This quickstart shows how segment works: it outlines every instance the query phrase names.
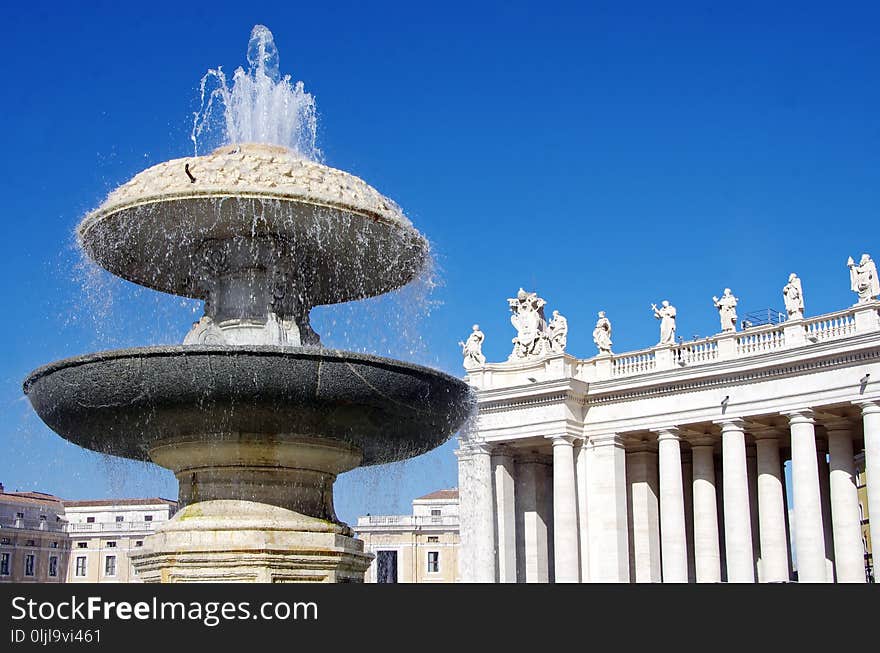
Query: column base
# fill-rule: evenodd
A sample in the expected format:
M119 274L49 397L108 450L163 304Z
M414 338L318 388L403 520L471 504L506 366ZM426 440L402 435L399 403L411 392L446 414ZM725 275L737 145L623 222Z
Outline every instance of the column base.
M192 504L182 509L170 520L160 525L155 533L145 538L143 550L129 555L140 580L147 583L227 582L362 582L373 556L363 551L363 542L355 538L347 526L304 515L276 506L241 500L214 500Z

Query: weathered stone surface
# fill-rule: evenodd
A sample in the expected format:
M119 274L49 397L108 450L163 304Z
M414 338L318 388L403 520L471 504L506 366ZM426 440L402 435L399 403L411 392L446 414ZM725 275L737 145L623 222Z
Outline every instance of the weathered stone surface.
M473 403L466 383L430 368L369 355L331 350L284 347L172 346L108 351L55 362L32 372L23 387L37 413L49 427L70 441L93 450L148 461L148 451L155 442L201 434L207 438L222 438L224 434L262 434L269 438L281 434L332 439L352 445L363 452L363 466L399 460L426 452L448 439L465 420Z
M300 158L286 148L259 144L245 144L221 148L207 156L170 160L145 170L110 194L101 207L87 215L77 228L78 239L89 256L111 273L146 287L189 297L209 298L212 280L224 274L223 268L272 270L286 274L290 286L297 289L309 307L379 295L409 283L422 269L430 246L394 203L354 175ZM271 247L257 247L260 242L272 243Z

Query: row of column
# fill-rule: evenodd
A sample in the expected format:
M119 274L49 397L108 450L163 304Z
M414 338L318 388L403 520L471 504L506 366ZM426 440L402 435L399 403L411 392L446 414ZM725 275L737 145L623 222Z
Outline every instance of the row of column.
M682 461L681 441L685 433L675 429L657 430L657 451L625 445L617 434L577 446L579 439L568 435L552 436L552 496L546 474L547 460L516 458L507 450L472 444L459 453L463 579L478 582L547 582L612 581L721 582L723 568L728 582L780 582L790 580L789 533L787 499L778 431L749 429L756 445L755 456L747 457L744 420L729 418L721 420L721 466L716 470L714 437L690 437L691 461ZM795 548L799 582L865 582L865 572L850 423L842 419L822 419L828 434L829 476L819 473L825 454L817 449L814 414L809 408L786 413L790 425ZM880 406L873 402L860 403L864 424L868 506L880 506L880 477Z

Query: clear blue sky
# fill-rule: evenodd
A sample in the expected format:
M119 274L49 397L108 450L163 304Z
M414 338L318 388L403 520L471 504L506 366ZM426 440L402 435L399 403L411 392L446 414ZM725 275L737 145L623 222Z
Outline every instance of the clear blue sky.
M351 171L397 201L436 248L442 282L427 320L411 297L315 315L328 344L375 351L461 373L458 342L477 321L487 336L484 351L490 360L505 360L513 333L505 300L521 286L537 291L570 320L569 351L584 358L595 352L590 333L600 308L613 320L616 352L656 343L657 327L648 305L667 298L679 309L679 335L707 335L719 329L710 297L731 286L742 311L782 306L780 290L793 270L803 279L808 316L841 308L853 303L845 261L866 251L880 258L880 85L879 4L865 3L569 3L199 3L30 3L5 11L2 31L4 140L0 176L4 181L0 262L5 312L0 328L1 481L10 489L39 489L70 498L177 494L171 472L80 451L42 425L20 391L27 372L52 360L111 347L179 342L192 320L192 304L83 271L72 243L72 229L110 190L150 164L192 153L189 135L199 80L208 67L243 65L250 29L261 22L274 32L282 67L317 97L320 144L329 165ZM407 512L412 497L457 483L453 441L413 462L344 475L337 484L337 512L348 522L364 513Z

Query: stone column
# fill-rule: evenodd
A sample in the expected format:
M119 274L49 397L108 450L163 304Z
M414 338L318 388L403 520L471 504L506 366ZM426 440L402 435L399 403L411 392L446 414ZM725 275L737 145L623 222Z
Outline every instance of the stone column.
M662 564L662 575L664 583L687 582L687 550L681 463L680 441L677 432L673 429L658 430L660 510Z
M748 480L749 502L749 512L751 520L752 548L752 556L755 563L755 567L754 571L757 582L762 582L761 569L761 558L759 532L759 524L757 474L757 454L755 445L746 445L746 463Z
M463 442L456 454L459 460L460 522L461 549L460 572L462 582L495 582L495 520L490 447L482 442Z
M761 560L761 582L783 582L789 580L788 544L786 533L786 514L787 508L784 497L784 488L785 482L780 455L778 434L772 431L764 434L755 434L757 453L757 470L759 533Z
M721 422L722 434L722 457L724 520L728 582L735 583L751 583L755 582L749 494L745 444L744 423L738 419L732 419Z
M714 441L710 438L691 440L693 467L694 540L696 581L700 583L721 582L721 573L718 516L716 497L714 458Z
M627 498L630 536L630 579L637 583L662 582L661 562L658 462L657 453L651 450L647 444L626 453Z
M545 583L550 581L550 523L551 515L546 511L548 490L547 462L542 456L519 456L515 469L516 524L517 540L517 582L538 583Z
M692 455L690 450L681 452L682 462L682 476L685 516L686 544L686 548L688 571L688 583L696 582L694 553L693 494L693 484Z
M851 426L848 420L841 419L826 422L829 452L831 513L837 581L843 583L862 583L866 581L865 574L857 487Z
M588 449L588 466L589 470L587 503L590 528L590 577L592 582L629 582L628 538L627 523L625 448L622 439L615 434L604 436L592 436Z
M503 583L516 583L516 534L515 523L516 519L515 506L514 458L511 451L503 447L498 447L492 457L494 473L494 486L496 519L498 582Z
M835 582L835 574L834 551L831 514L830 481L830 472L827 457L827 442L817 439L817 468L819 479L821 509L822 514L824 545L827 582L831 583Z
M876 545L880 540L880 518L876 518L880 511L880 400L870 400L872 401L856 402L862 412L864 431L865 455L865 472L868 510L871 540ZM875 519L869 519L873 513Z
M577 519L577 497L575 479L573 436L561 435L552 437L553 457L553 496L555 583L577 583L580 579L578 528Z
M791 432L792 470L796 561L798 582L827 582L827 573L825 561L825 544L822 517L814 423L811 409L788 413Z
M578 528L580 548L581 583L590 582L589 559L589 533L587 499L587 484L589 476L586 442L581 440L575 454L575 465L578 513Z

